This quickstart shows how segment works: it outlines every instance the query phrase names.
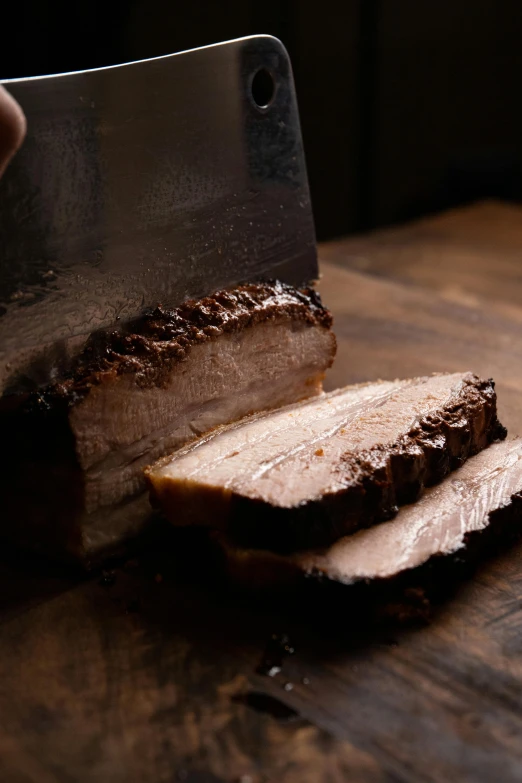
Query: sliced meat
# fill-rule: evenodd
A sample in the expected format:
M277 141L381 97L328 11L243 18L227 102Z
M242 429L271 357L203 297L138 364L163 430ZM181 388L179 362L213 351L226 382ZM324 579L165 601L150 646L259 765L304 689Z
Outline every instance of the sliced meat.
M508 522L512 533L515 527L522 532L522 438L495 444L470 460L438 486L428 489L418 502L402 509L395 519L340 539L327 549L306 551L286 556L267 551L241 549L222 533L212 536L226 559L227 572L234 581L256 587L273 587L292 582L302 576L322 577L345 584L371 580L388 580L410 570L418 568L435 556L452 554L466 547L470 537L483 531L492 523Z
M496 416L496 397L493 384L468 373L433 376L403 381L381 382L342 389L296 406L254 417L209 435L157 464L147 471L153 503L160 505L168 519L178 525L205 525L229 531L235 540L246 545L283 552L328 544L340 537L395 515L397 505L414 500L424 486L437 482L466 459L506 433Z
M10 511L2 529L29 544L56 548L57 541L66 542L68 550L81 554L114 546L141 526L149 508L144 492L143 467L211 429L259 410L266 410L321 393L323 375L334 359L335 338L331 330L331 317L313 291L298 291L280 283L241 286L198 301L190 301L173 311L157 310L128 327L92 338L67 379L38 394L32 395L14 412L12 399L3 399L2 425L12 459L3 476L3 493ZM23 516L23 525L12 525Z

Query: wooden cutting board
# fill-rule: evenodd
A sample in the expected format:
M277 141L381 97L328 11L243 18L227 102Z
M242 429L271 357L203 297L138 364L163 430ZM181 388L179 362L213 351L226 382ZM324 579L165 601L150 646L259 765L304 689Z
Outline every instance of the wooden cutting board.
M0 574L0 782L10 783L229 782L311 783L357 781L471 781L521 781L522 775L522 550L521 546L486 563L424 627L354 635L341 610L326 623L313 615L289 616L286 609L266 608L182 580L164 553L150 553L115 570L114 575L80 582L64 574L51 574L35 563L3 563ZM522 209L499 204L483 204L392 231L324 245L321 292L334 313L339 345L338 361L328 377L328 388L360 380L469 369L497 379L501 417L513 433L522 431ZM273 634L287 633L296 653L284 657L281 671L271 678L255 672L267 642Z

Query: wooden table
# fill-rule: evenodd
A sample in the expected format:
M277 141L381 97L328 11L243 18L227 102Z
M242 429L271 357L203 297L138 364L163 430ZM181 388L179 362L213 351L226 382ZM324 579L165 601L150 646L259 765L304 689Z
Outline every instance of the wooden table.
M250 604L206 587L181 583L156 552L116 570L113 586L100 584L98 576L83 582L10 564L3 567L0 624L0 781L8 783L230 782L320 783L343 781L499 781L522 781L522 546L484 565L425 627L354 637L341 612L330 626ZM335 314L340 353L328 380L329 388L355 381L469 368L498 380L501 416L512 432L522 431L522 209L493 203L460 210L399 229L323 245L321 292ZM282 672L271 679L255 672L268 637L280 630L289 633L297 652L285 659ZM272 705L276 714L256 709Z

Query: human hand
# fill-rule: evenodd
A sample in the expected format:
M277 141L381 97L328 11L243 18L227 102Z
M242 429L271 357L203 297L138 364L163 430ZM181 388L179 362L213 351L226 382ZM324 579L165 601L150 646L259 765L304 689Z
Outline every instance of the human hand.
M0 84L0 177L2 176L9 162L20 146L25 136L26 130L26 119L20 106L10 94Z

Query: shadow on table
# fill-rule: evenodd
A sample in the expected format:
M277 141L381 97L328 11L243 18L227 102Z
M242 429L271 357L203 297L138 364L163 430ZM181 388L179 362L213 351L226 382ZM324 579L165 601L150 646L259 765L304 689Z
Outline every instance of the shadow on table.
M15 615L72 590L95 598L102 608L105 597L112 616L119 613L139 615L145 624L168 630L173 627L208 644L225 631L233 644L268 638L273 633L298 636L312 646L319 645L325 653L328 639L336 649L349 649L392 637L393 633L405 627L427 624L436 620L438 608L449 601L467 584L484 559L502 551L520 535L516 531L510 535L491 524L488 534L469 539L467 549L452 556L434 557L425 565L391 579L345 586L329 581L304 578L290 589L251 590L228 583L203 530L175 530L159 520L131 549L126 560L113 561L104 569L88 574L55 564L24 553L5 552L0 567L0 624Z

